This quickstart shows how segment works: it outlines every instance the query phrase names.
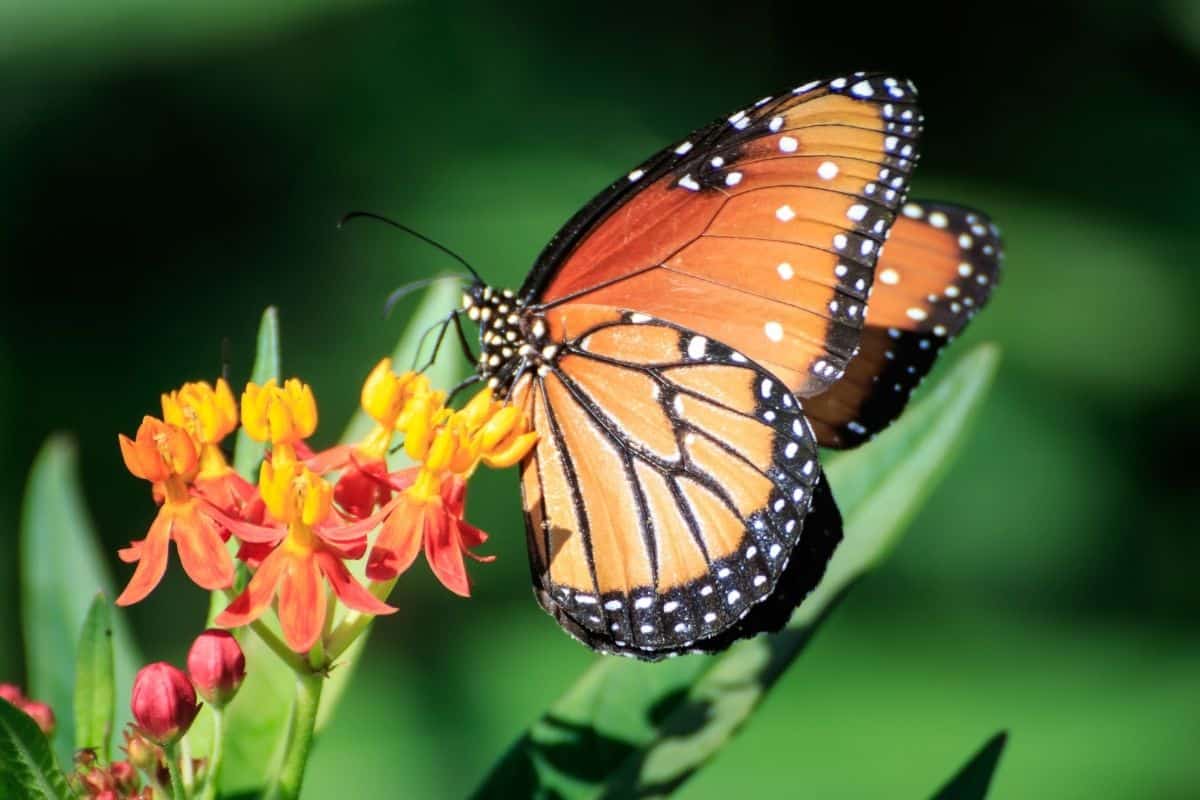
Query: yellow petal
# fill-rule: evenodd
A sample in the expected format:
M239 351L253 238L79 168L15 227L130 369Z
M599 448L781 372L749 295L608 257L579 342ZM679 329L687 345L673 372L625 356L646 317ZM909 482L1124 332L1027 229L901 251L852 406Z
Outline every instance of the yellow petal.
M481 429L478 436L478 443L482 452L487 453L499 444L510 433L521 418L521 411L514 406L508 405L496 412Z
M484 463L493 468L506 468L515 464L522 460L537 441L539 435L535 432L530 432L513 438L501 447L483 456Z

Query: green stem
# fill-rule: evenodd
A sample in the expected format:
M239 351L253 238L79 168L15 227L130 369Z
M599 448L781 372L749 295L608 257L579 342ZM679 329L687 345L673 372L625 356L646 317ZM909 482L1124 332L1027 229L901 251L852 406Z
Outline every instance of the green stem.
M212 710L213 725L212 730L212 742L204 785L200 796L202 800L214 800L216 797L223 754L224 714L223 710L215 706L210 706Z
M355 641L374 620L374 615L353 611L349 611L343 619L327 637L325 652L327 661L331 663L343 654L348 647ZM388 581L372 582L368 587L369 591L378 599L385 601L398 579L394 578Z
M182 780L186 789L189 793L194 789L194 775L190 745L190 740L185 736L178 742L179 750L179 760Z
M268 796L274 800L295 800L299 795L313 738L320 698L324 683L324 675L310 672L304 673L298 672L296 678L296 695L283 760L277 780Z
M180 753L177 743L165 748L165 754L171 785L171 795L174 800L187 800L188 794L182 776L179 760Z

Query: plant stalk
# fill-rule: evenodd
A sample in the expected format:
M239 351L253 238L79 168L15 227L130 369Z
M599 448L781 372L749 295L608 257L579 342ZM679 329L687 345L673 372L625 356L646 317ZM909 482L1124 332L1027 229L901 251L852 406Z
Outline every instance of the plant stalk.
M165 748L164 747L171 786L171 795L174 800L186 800L189 796L184 782L180 765L180 749L177 743Z
M268 796L272 800L296 800L299 795L311 747L324 680L324 674L309 672L296 672L296 695L282 763L278 777Z
M215 800L219 782L219 776L222 764L223 752L224 718L223 709L211 705L213 722L212 742L204 785L200 796L202 800Z

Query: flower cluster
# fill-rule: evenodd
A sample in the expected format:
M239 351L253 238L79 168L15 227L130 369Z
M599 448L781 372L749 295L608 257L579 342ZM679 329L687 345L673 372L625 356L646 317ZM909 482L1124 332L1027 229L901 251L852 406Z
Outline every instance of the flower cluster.
M45 703L27 698L19 686L9 683L0 683L0 698L8 702L32 718L47 737L52 736L56 727L56 720L52 709Z
M366 617L394 612L385 600L398 576L410 567L421 550L440 581L459 596L470 594L463 555L488 560L471 552L488 537L464 520L466 482L479 466L508 467L526 455L536 438L521 410L495 400L487 388L456 411L422 373L394 373L390 359L381 360L361 387L361 406L376 424L361 441L314 453L307 442L318 426L317 404L311 388L297 379L247 384L238 404L226 381L190 383L162 398L162 418L145 417L134 438L118 437L128 471L150 482L160 509L146 536L120 552L121 559L138 566L117 602L123 606L142 600L160 581L167 567L169 544L174 541L185 574L201 588L227 591L232 600L215 622L226 629L254 623L273 607L287 648L304 654L330 639L331 601ZM240 423L245 434L268 447L255 486L245 481L228 463L219 445ZM414 467L390 472L386 459L398 435ZM347 564L365 557L366 586L352 574ZM233 588L239 561L250 574L240 593Z

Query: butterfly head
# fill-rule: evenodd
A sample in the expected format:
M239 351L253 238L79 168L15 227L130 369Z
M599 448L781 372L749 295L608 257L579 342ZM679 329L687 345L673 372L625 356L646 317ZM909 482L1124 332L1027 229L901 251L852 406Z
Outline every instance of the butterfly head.
M531 314L522 301L510 290L499 290L482 283L474 283L463 293L462 304L467 317L479 325L480 353L477 371L480 378L485 379L499 397L505 397L519 376L529 369L542 369L556 354L557 349L548 343L546 323L540 315Z

